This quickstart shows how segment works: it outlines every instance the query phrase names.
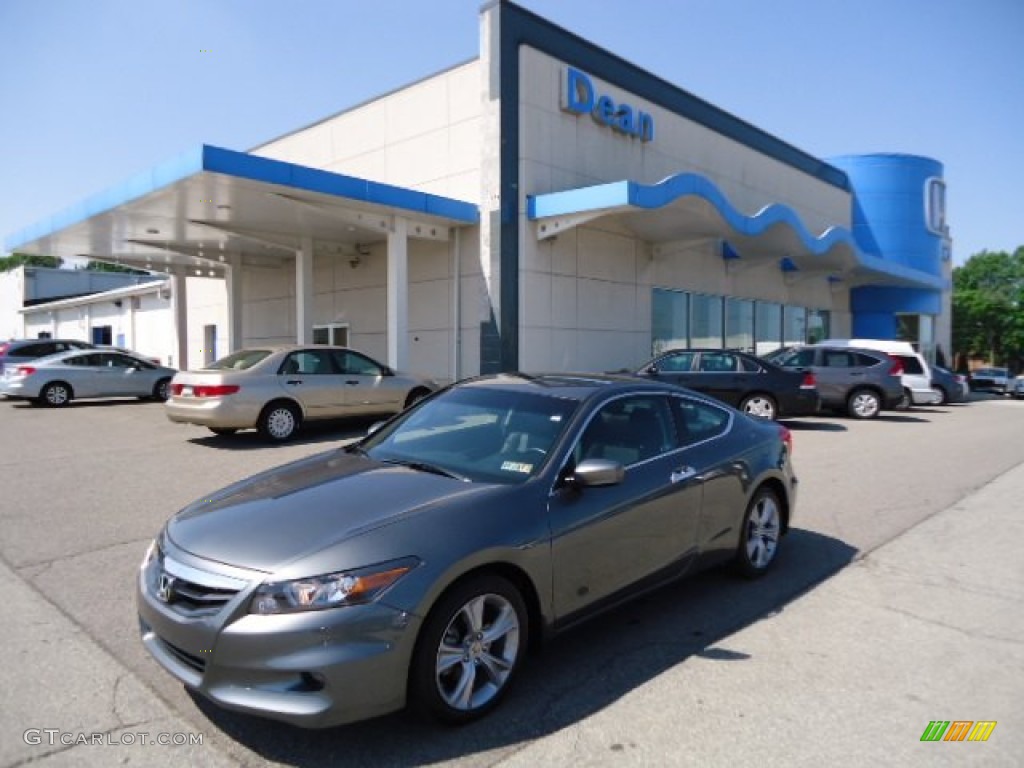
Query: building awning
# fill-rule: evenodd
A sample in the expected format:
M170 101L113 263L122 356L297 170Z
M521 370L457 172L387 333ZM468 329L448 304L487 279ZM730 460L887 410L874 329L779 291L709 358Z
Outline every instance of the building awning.
M848 286L873 285L905 286L941 290L946 286L944 278L904 266L862 251L847 228L832 227L817 235L812 234L795 211L785 204L772 204L749 216L738 210L712 181L697 174L683 173L651 185L626 180L529 197L528 218L533 221L538 239L547 239L569 229L603 217L611 217L639 237L654 244L656 252L670 252L676 244L684 247L695 240L714 239L722 241L722 257L730 267L737 268L774 262L790 281L817 275Z
M203 145L10 236L5 243L6 250L68 258L95 259L158 272L183 267L198 275L223 276L223 264L237 254L248 264L279 263L300 249L303 238L312 238L316 249L340 254L359 246L385 240L397 216L406 219L409 237L447 241L451 228L478 223L479 211L475 204L239 152Z

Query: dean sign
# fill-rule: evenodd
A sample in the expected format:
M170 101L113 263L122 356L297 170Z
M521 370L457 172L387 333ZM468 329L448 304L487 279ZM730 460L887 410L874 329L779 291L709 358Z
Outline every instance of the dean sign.
M588 75L568 66L564 71L562 95L562 109L577 114L589 113L596 122L607 126L620 133L638 138L644 143L653 140L655 132L653 116L637 109L626 103L617 103L610 95L597 93L594 84Z

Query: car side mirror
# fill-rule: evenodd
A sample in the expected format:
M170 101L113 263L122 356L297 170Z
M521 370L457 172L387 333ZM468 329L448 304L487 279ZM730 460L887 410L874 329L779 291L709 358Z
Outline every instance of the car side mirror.
M652 364L643 369L643 373L653 375L659 374L659 369L656 364Z
M622 482L625 476L625 469L621 463L606 459L585 459L578 464L570 478L571 482L580 487L594 487L616 485Z

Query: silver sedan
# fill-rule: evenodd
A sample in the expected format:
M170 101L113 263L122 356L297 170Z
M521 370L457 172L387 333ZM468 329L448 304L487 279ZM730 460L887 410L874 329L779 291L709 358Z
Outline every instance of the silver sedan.
M216 434L227 435L242 429L255 428L270 441L285 441L292 437L304 421L376 414L387 415L397 413L438 388L437 383L427 378L399 374L369 357L350 348L322 345L270 345L240 350L200 370L181 372L173 379L165 413L171 421L205 426Z
M43 405L58 407L68 405L73 399L118 397L136 397L167 400L170 382L177 370L157 364L125 351L78 349L52 355L14 366L7 365L0 381L0 394L13 399L27 399Z

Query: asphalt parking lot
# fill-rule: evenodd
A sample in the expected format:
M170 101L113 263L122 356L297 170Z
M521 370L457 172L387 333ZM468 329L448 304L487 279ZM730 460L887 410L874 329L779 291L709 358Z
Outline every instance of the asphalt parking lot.
M268 467L321 450L365 431L366 423L319 427L286 446L267 446L249 432L228 440L166 421L159 403L78 403L59 411L0 401L0 579L6 599L0 605L7 662L0 672L0 766L141 764L152 765L710 765L754 761L764 765L962 764L1017 765L1024 750L1024 644L1024 566L1014 542L1024 537L1024 402L987 397L967 405L919 408L866 422L831 417L790 421L801 488L795 523L775 572L753 584L713 571L610 613L563 637L529 663L508 701L493 716L466 728L449 731L400 714L345 728L312 732L223 712L193 698L148 659L138 640L132 593L135 572L147 544L170 513L206 492ZM921 733L935 720L997 720L998 725L988 743L922 744ZM25 729L108 735L116 744L31 743ZM201 746L124 744L123 733L201 733Z

